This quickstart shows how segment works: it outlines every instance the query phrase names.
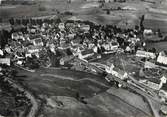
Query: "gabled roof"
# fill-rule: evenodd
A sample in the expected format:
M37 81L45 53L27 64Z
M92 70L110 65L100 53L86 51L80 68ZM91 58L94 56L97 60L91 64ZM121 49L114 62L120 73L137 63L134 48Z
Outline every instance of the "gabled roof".
M167 51L166 52L165 50L160 52L161 54L161 56L163 56L167 57Z
M41 43L42 41L42 39L41 38L37 38L33 40L36 42L34 43Z
M93 49L89 49L85 50L81 52L83 56L84 55L90 54L94 53Z
M31 35L29 36L30 40L32 40L37 38L41 38L41 35Z

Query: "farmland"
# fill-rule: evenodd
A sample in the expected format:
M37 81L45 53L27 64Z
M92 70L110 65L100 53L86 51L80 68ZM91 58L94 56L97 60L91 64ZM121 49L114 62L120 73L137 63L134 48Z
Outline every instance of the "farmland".
M147 117L151 115L150 109L145 111L145 108L149 109L147 105L143 106L143 107L137 106L135 106L141 103L144 103L143 99L140 96L138 97L140 101L135 104L131 103L130 105L128 100L124 101L124 100L121 95L117 95L113 93L110 92L114 91L118 91L116 90L118 89L110 89L110 85L101 77L94 75L82 72L73 71L57 69L45 69L41 68L41 69L37 71L34 73L30 73L26 71L22 70L18 70L20 71L18 75L19 76L24 76L26 75L28 77L19 77L19 79L15 79L22 83L32 91L39 99L46 100L46 102L40 113L42 117L42 115L47 115L47 117L51 117L54 115L61 117L67 116L72 117L75 115L79 117L102 117L100 116L109 117L112 113L113 117L128 116L130 116L135 117L137 113L138 117L144 116L142 117ZM84 104L77 100L76 97L77 91L81 97L84 97L87 104ZM127 92L123 90L118 92L122 92L122 94L126 95L127 93ZM135 97L135 94L129 93L129 95L133 95L135 100L137 95Z
M70 2L66 0L49 0L47 1L39 1L35 4L27 5L23 5L19 4L15 5L9 4L1 5L0 10L0 30L9 36L3 36L1 45L5 47L0 48L0 57L10 57L11 61L11 71L4 65L0 71L0 75L5 76L1 83L6 82L5 89L11 89L7 93L0 84L0 107L0 114L10 116L7 109L14 110L15 106L15 95L23 94L23 100L20 101L26 106L21 110L30 110L29 115L44 117L117 117L151 117L154 115L161 115L160 111L161 103L159 94L160 90L160 84L157 84L159 89L154 90L138 82L146 82L153 78L156 71L149 71L150 78L140 75L140 72L145 70L145 57L142 59L136 55L139 48L146 53L148 49L156 47L157 51L167 50L166 42L146 43L146 49L143 42L144 35L140 25L141 17L144 16L144 20L143 24L146 29L152 29L154 35L158 36L158 28L162 33L163 37L167 36L167 2L164 0L159 1L153 0L146 1L130 0L121 3L117 2L102 3L93 1L79 0L73 0ZM11 35L2 29L10 28L9 21L10 18L18 19L18 22L13 23L13 27L17 27L24 20L28 21L25 25L25 31L12 29ZM93 60L86 59L83 53L85 53L89 56L93 54ZM158 76L162 75L161 71L158 67ZM64 22L68 20L73 20L69 24ZM14 43L8 43L6 38ZM34 50L28 51L34 46ZM17 116L15 112L10 114ZM106 55L108 51L112 53ZM136 29L137 24L140 28ZM162 83L161 79L156 78ZM84 31L85 26L88 29ZM16 82L10 82L10 79ZM69 39L70 35L74 36ZM39 43L35 41L39 39ZM91 53L87 53L89 49ZM17 86L16 90L13 86ZM59 22L56 20L60 18ZM37 46L41 49L36 48ZM42 19L47 19L46 21Z
M69 11L73 13L72 17L76 17L78 19L87 20L98 23L99 24L114 24L121 27L125 28L126 27L134 27L134 26L139 24L140 17L144 14L145 16L145 20L144 24L146 28L150 28L154 30L161 29L163 33L167 33L166 29L167 25L166 16L167 12L166 11L166 3L165 1L160 4L154 4L145 2L135 1L131 1L124 3L106 3L103 8L99 8L100 4L96 2L76 1L72 1L70 4L65 1L56 0L54 1L44 2L42 1L34 5L18 5L12 6L14 5L6 6L2 6L1 8L1 12L0 16L4 19L2 20L7 21L10 17L19 18L30 17L54 15L60 16L60 15L56 13L62 13L66 11ZM104 9L114 8L118 8L119 7L125 9L129 9L127 10L117 10L111 11L109 15L107 15L105 10ZM64 17L63 15L63 18L67 18L70 16Z

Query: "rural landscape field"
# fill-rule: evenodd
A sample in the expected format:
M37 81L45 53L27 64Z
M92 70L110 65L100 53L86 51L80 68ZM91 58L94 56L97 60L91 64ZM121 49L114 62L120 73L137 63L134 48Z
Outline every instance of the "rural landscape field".
M0 0L0 117L166 117L167 115L167 24L167 0L26 0L22 1L16 0Z

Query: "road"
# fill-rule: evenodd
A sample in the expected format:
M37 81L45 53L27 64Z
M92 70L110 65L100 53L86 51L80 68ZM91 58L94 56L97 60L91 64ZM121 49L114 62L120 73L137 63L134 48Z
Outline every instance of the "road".
M108 79L111 79L112 82L113 80L122 84L124 84L122 85L134 91L139 94L147 100L148 104L149 104L151 109L154 116L155 117L160 117L159 113L160 107L160 100L157 95L152 89L141 84L136 80L132 77L128 75L128 77L134 82L129 83L125 81L124 81L117 77L112 75L113 74L109 74L105 77ZM96 68L95 70L99 70L98 71L100 70L97 66L93 65L91 65L91 67ZM89 66L89 63L86 63L86 64L89 68L90 64ZM156 108L154 104L157 103L156 105L158 106ZM149 94L148 93L149 91L152 95L152 96ZM153 103L154 102L156 103Z
M108 88L110 87L100 82L93 79L88 78L80 79L75 79L71 77L65 77L60 75L48 74L42 74L39 76L43 77L44 76L49 76L60 79L67 80L78 81L76 82L85 81L90 81L105 87Z
M9 78L6 78L6 80L10 83L12 87L17 89L21 91L24 91L25 95L28 99L30 99L32 106L29 112L26 117L35 117L37 112L39 108L38 102L37 101L33 95L28 91L25 89L20 85L14 81Z

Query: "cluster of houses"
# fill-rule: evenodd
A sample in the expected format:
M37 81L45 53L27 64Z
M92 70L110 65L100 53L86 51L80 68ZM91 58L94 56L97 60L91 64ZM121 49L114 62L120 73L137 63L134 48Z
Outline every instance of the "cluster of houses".
M65 65L65 62L73 57L77 57L82 60L87 61L91 59L100 58L104 55L109 54L118 53L122 52L128 54L136 54L136 57L143 59L144 58L146 62L150 62L155 61L156 66L163 65L167 65L167 57L165 52L156 53L155 49L148 51L145 50L146 43L141 41L141 33L138 28L132 29L122 29L115 26L109 25L104 26L85 21L77 21L69 20L65 22L50 22L44 21L39 24L37 23L33 24L29 23L24 26L24 30L22 29L12 30L10 38L8 42L5 47L0 49L0 63L5 64L9 66L11 65L15 65L31 71L40 67L45 67ZM165 83L167 78L163 76L159 79L159 83L154 83L148 79L139 81L140 82L156 90L160 90ZM112 74L116 74L113 70L109 70L109 67L107 72L112 72ZM121 78L128 76L124 72Z
M37 24L28 24L21 28L16 30L12 30L11 36L8 43L5 48L1 49L0 53L3 56L10 57L11 61L18 65L25 66L27 62L29 63L33 60L33 65L37 65L43 59L43 61L47 61L45 66L49 67L51 65L50 54L54 54L54 59L61 58L70 55L77 56L82 59L86 59L92 56L98 56L104 54L108 54L117 52L119 50L131 53L136 51L136 49L140 42L140 40L137 36L139 30L128 30L124 31L119 28L115 26L106 26L96 25L92 23L88 22L76 21L69 21L57 23L51 23L43 21L43 23Z
M30 22L19 29L15 30L13 29L10 37L9 42L5 47L0 50L1 62L2 63L6 62L9 66L11 61L18 65L25 66L27 62L29 63L33 61L33 65L37 65L41 60L46 61L44 66L48 67L56 63L51 63L52 61L56 62L52 59L60 59L56 61L58 62L62 58L69 55L77 56L81 59L87 59L93 57L98 57L104 54L107 54L120 52L131 53L136 54L137 57L156 59L158 61L155 63L163 64L163 65L167 64L166 53L164 52L158 53L160 54L155 53L156 50L149 51L149 52L143 49L146 45L145 42L141 42L140 35L141 31L137 28L133 29L121 29L115 26L109 25L103 26L94 24L90 22L82 21L77 21L69 20L65 22L55 22L46 20L42 21L43 22L37 23L39 22L33 23ZM150 30L145 30L144 33L149 32L150 34ZM50 56L51 54L54 55L52 58Z
M6 58L2 56L3 54L2 49L0 52L2 58L0 58L0 93L4 93L9 96L9 95L12 97L10 97L13 103L12 104L13 107L15 107L17 108L13 110L9 104L8 106L9 101L10 100L8 100L1 98L1 102L5 101L4 106L5 107L1 107L0 117L15 116L24 116L24 115L29 108L31 108L32 105L30 99L29 100L25 94L25 91L19 88L18 87L12 79L13 78L15 77L16 73L16 71L11 67L11 60L10 58ZM11 104L11 101L10 102Z
M147 58L156 59L158 63L163 65L167 64L166 54L163 52L157 54L153 51L149 52L138 48L144 48L146 43L141 42L140 35L141 31L137 28L133 29L125 29L123 30L115 26L109 25L103 26L94 24L89 22L79 21L73 21L69 20L65 22L51 22L43 21L38 24L37 21L35 24L30 22L23 27L16 30L12 30L9 42L4 48L0 50L1 62L2 63L6 62L9 66L11 61L19 65L25 66L27 62L30 63L34 59L38 59L33 61L33 65L37 65L39 62L39 60L47 61L45 66L48 67L56 63L51 63L52 61L50 55L51 54L55 55L52 59L59 59L57 62L62 58L69 55L77 56L81 59L85 59L93 57L98 57L104 54L116 53L121 51L127 53L136 53L136 57L142 57ZM149 31L147 29L144 33Z
M146 58L148 60L152 60L152 64L153 63L160 66L161 68L162 66L165 70L165 68L167 65L167 52L165 50L158 53L155 51L149 50L151 51L147 51L143 49L139 49L141 50L137 50L136 55L137 57L142 58Z
M167 71L167 56L166 51L159 52L159 53L154 50L154 49L149 51L143 50L145 49L141 49L136 52L136 57L140 58L144 63L144 66L140 68L139 75L140 77L139 82L143 85L148 87L154 90L159 92L159 94L158 94L161 99L162 102L166 103L167 99L167 94L166 90L167 90L167 75L166 69ZM165 111L164 113L166 113Z

